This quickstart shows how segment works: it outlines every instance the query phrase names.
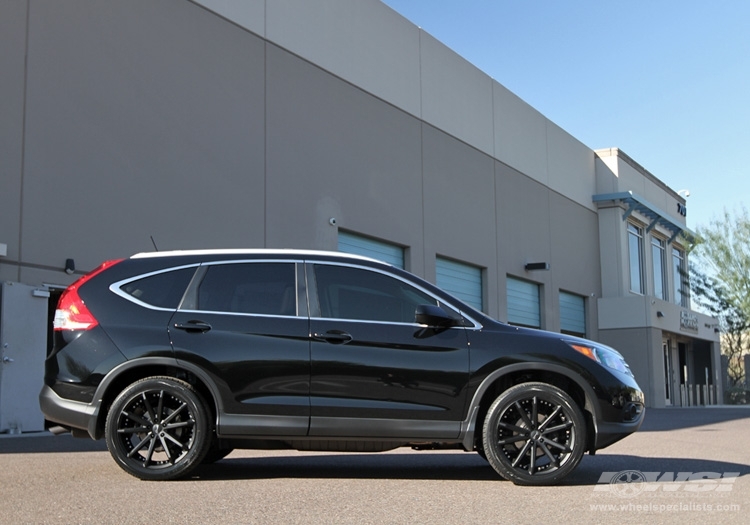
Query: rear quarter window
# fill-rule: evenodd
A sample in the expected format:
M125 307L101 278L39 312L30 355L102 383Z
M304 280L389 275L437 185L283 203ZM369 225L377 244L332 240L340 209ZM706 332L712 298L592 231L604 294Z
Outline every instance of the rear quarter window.
M168 308L177 308L194 273L196 268L184 268L179 270L169 271L142 278L128 283L120 287L121 290L139 301L155 307Z

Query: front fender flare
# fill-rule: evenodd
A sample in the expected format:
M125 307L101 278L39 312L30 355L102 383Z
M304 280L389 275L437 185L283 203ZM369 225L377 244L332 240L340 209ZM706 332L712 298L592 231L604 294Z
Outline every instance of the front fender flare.
M469 405L466 419L462 420L461 427L462 445L465 450L473 451L476 433L476 425L481 401L493 383L504 376L517 372L528 371L543 371L555 373L566 377L575 383L583 390L585 397L584 409L593 414L594 434L598 432L597 422L600 418L600 408L596 401L597 397L595 392L589 383L579 374L565 367L551 363L533 362L524 362L506 366L496 370L487 375L476 390Z

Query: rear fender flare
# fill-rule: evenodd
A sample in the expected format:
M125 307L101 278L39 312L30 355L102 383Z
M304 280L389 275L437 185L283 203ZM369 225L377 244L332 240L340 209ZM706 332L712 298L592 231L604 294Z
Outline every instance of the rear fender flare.
M206 387L210 392L217 416L222 413L223 409L218 389L212 379L200 368L190 363L167 357L147 357L127 361L115 367L106 375L97 388L94 395L92 416L89 421L87 432L94 439L100 439L103 434L101 430L100 419L103 415L102 410L103 401L115 381L123 374L137 368L155 366L169 367L184 370L196 376Z

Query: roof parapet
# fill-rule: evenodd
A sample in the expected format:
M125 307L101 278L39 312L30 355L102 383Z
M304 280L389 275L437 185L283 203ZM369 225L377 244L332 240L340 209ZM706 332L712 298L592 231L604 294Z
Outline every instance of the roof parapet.
M673 243L681 234L689 241L697 235L685 226L676 222L670 218L668 214L631 191L594 195L592 198L594 203L614 202L625 205L626 209L622 216L623 221L627 220L635 211L648 218L650 222L646 229L646 233L650 232L658 225L664 228L670 232L671 236L668 242Z

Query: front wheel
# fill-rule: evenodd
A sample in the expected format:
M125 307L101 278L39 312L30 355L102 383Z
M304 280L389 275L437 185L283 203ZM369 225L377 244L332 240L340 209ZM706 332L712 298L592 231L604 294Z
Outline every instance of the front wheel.
M119 466L132 475L144 480L168 480L184 477L202 462L211 443L209 413L201 396L186 382L170 377L151 377L133 383L117 396L108 414L105 429L105 438L109 451Z
M584 453L586 434L585 421L580 409L568 394L556 387L545 383L530 382L513 386L501 394L489 408L483 427L483 447L489 463L500 475L518 485L552 485L557 483L571 472L579 463Z

